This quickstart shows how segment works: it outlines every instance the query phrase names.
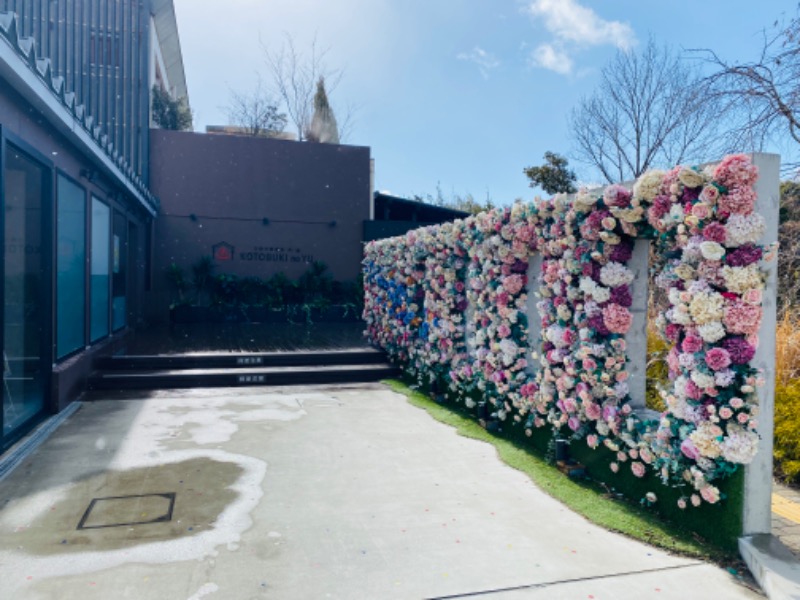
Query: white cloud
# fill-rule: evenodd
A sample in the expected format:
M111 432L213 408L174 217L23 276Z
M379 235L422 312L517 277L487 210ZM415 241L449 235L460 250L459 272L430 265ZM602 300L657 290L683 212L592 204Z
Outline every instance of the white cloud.
M592 9L581 5L575 0L532 0L525 9L533 19L542 21L545 27L554 37L553 41L541 44L531 53L530 60L533 65L566 75L571 74L574 66L573 56L579 49L590 46L610 45L624 51L631 49L637 42L635 33L628 23L606 20L597 15Z
M477 65L480 72L484 79L488 79L489 71L496 68L500 65L500 61L492 54L477 46L476 45L470 53L459 53L456 59L470 61Z
M540 44L531 54L531 61L533 65L553 71L560 74L569 74L572 70L573 62L569 55L550 44Z
M557 39L582 45L604 45L609 44L623 50L629 50L636 42L635 35L629 24L618 21L608 21L601 18L591 9L579 4L574 0L534 0L528 7L529 13L535 18L542 18L545 26Z

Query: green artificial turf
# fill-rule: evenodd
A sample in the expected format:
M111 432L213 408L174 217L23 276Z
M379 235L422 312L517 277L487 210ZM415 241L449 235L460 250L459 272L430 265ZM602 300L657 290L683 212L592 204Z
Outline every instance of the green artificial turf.
M448 406L441 405L422 393L413 390L400 380L391 380L383 382L397 392L405 395L411 404L425 410L437 420L455 428L460 435L493 444L502 460L510 466L528 475L535 484L550 495L597 525L678 554L724 563L729 563L737 558L736 550L726 541L715 540L713 544L704 540L691 531L662 520L654 513L640 506L620 499L613 494L607 486L592 481L571 479L531 451L537 444L541 449L542 443L524 439L505 439L487 431L478 423Z

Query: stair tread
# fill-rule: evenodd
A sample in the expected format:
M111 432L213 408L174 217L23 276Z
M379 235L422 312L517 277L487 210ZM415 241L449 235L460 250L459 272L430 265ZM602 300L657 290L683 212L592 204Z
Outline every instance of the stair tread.
M176 354L128 355L119 355L108 357L113 362L117 361L122 362L129 360L174 360L178 359L185 360L210 358L215 359L223 358L254 357L272 358L298 357L310 355L324 355L338 356L350 354L361 354L382 355L383 351L372 348L353 347L349 348L318 350L260 352L211 352Z
M372 364L340 365L286 366L271 366L228 368L173 369L150 369L143 371L116 371L110 370L98 372L93 376L102 378L145 377L218 375L229 375L233 376L255 374L321 373L347 371L353 372L364 371L375 371L385 369L396 369L392 365L385 363Z

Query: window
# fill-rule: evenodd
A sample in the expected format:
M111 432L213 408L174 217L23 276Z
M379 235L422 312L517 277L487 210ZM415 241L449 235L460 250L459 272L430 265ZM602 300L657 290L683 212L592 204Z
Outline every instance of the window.
M61 358L85 346L85 277L86 243L85 229L86 215L85 190L61 174L57 179L57 247L56 264L57 271L56 290L57 308L56 306L57 332L56 340L57 358Z
M94 196L92 200L91 243L91 277L90 284L91 304L90 337L92 342L108 335L109 331L110 264L110 207Z
M115 331L123 327L127 324L127 234L127 224L125 216L118 212L114 212L113 219L112 256L112 312L113 330Z
M3 369L2 436L8 436L21 430L43 411L47 375L45 371L51 361L49 340L45 345L42 338L49 338L50 309L47 258L50 251L49 236L43 237L43 215L50 210L50 171L9 144L6 155L3 187L4 231L5 237L3 331Z

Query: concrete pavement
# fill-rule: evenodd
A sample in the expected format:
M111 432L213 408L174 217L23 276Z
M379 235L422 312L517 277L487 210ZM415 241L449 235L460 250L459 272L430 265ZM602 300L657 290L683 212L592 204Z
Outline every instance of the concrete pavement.
M197 389L129 395L127 399L89 401L11 475L0 483L0 597L20 599L274 599L507 598L681 599L760 598L716 566L672 555L594 526L539 490L526 476L502 464L490 445L461 437L380 384L348 387Z

